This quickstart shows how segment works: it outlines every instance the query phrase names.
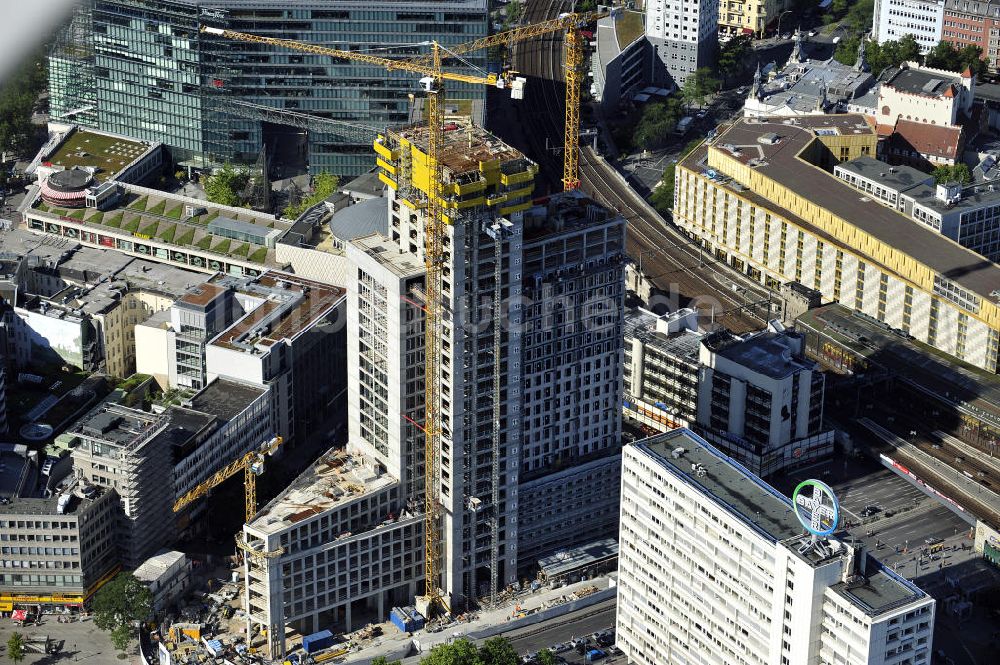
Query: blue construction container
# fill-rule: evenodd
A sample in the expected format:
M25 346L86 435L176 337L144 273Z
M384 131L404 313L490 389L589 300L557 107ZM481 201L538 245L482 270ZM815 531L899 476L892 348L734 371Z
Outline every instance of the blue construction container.
M405 607L394 607L390 613L390 620L400 631L411 633L423 628L425 621L424 617L411 606Z
M306 653L311 654L334 645L334 635L328 630L324 630L319 632L303 637L302 644L303 649Z

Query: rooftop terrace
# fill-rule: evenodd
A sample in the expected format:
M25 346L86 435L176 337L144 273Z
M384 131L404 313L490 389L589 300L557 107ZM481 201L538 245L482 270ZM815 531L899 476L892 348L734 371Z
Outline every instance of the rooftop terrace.
M44 163L69 169L76 167L94 167L96 170L94 174L95 179L102 182L109 179L149 149L150 144L83 130L78 130L69 136Z
M868 570L875 568L876 572L867 574L863 579L856 582L841 582L831 587L832 591L842 596L856 606L860 607L870 616L874 617L916 601L926 599L926 594L906 579L891 572L869 555Z
M262 303L214 339L211 344L230 349L246 349L258 344L269 346L284 339L293 339L311 326L346 296L346 291L342 288L302 278L288 273L268 272L252 281L242 280L224 276L214 279L215 284L232 284L238 291L264 298Z

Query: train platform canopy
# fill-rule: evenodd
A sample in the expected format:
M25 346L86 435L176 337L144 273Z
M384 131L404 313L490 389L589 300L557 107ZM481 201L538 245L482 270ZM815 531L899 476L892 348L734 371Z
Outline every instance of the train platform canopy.
M1000 428L1000 376L974 367L913 339L906 335L869 316L851 310L839 304L831 304L808 311L797 319L796 328L801 331L811 331L829 338L879 367L946 402L953 404L964 412L995 428Z

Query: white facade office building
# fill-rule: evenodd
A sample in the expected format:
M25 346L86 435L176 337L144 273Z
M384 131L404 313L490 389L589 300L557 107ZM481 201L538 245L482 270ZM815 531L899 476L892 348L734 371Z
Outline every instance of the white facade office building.
M935 601L915 585L887 569L857 546L828 537L814 542L796 518L790 500L688 430L680 429L624 447L616 641L633 665L696 663L707 665L764 665L837 664L918 665L931 663Z
M872 34L877 42L896 41L911 34L916 40L923 54L941 42L944 16L944 0L876 0L873 16Z

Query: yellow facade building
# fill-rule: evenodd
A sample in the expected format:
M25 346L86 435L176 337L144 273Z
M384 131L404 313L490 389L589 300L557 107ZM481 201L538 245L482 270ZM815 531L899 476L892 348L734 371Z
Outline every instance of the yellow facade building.
M779 18L784 18L784 26L790 31L797 26L793 23L795 17L790 13L782 17L782 13L788 10L791 5L790 0L719 0L719 33L728 35L752 34L759 37L763 35L765 28L773 23L777 29Z
M840 162L875 153L877 134L862 116L845 114L773 119L741 119L684 158L677 167L674 210L674 221L718 258L774 289L791 280L819 290L828 299L870 316L940 350L989 371L997 371L1000 336L1000 310L995 293L1000 284L1000 267L835 178L831 169Z

